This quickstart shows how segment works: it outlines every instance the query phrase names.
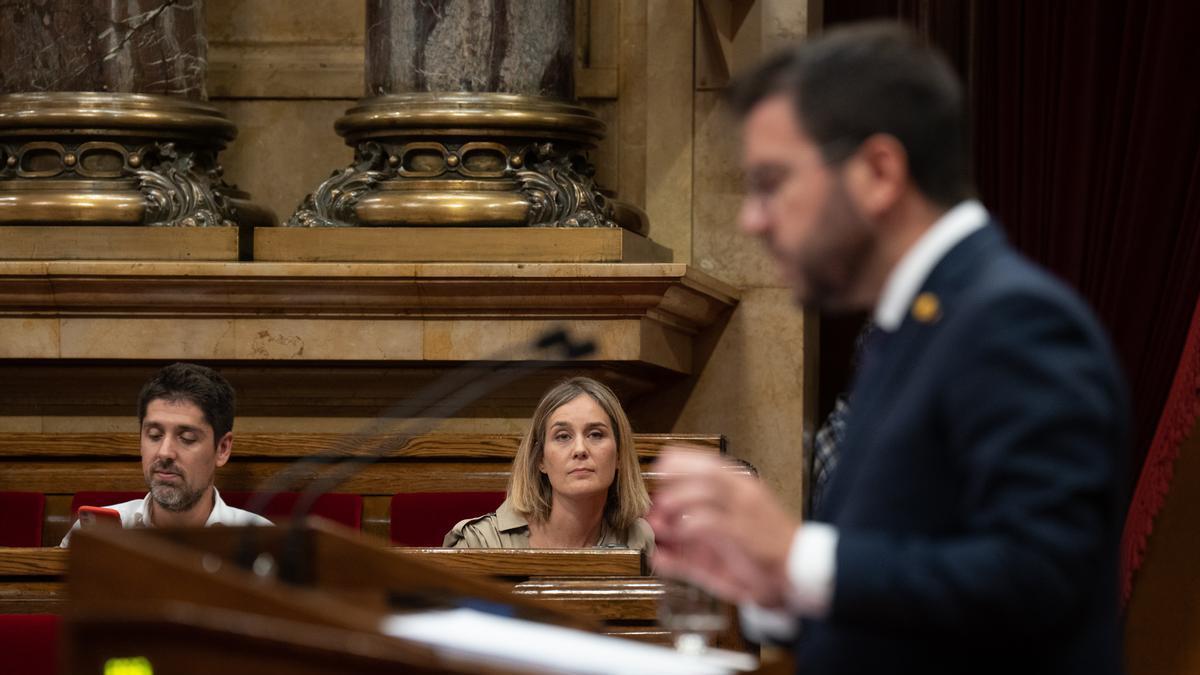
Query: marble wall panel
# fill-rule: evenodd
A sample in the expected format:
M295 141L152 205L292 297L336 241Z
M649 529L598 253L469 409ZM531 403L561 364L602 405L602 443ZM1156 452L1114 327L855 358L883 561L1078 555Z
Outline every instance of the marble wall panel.
M693 263L702 270L739 287L783 287L783 282L776 264L763 245L738 231L737 218L743 195L743 180L740 164L740 145L737 122L717 91L697 91L695 96L696 130L695 138L696 158L693 175L695 200L693 226Z
M332 171L348 166L353 152L333 130L334 121L353 103L347 100L218 100L213 103L239 126L239 136L220 157L227 176L236 177L239 186L254 195L255 201L273 210L280 219L287 219L308 193L329 176Z
M0 342L0 358L56 358L60 356L60 324L57 318L0 318L0 334L4 334L4 340Z
M802 511L805 463L803 438L815 430L816 378L818 358L815 347L818 325L797 307L777 267L760 242L739 233L736 222L743 195L738 124L721 99L722 91L698 86L693 98L694 130L692 265L742 289L742 300L723 331L711 328L705 337L707 346L697 345L696 361L705 363L701 372L675 388L676 412L663 408L668 417L655 422L670 431L716 430L729 436L732 454L750 461L797 515ZM752 67L761 57L807 34L810 19L809 3L789 0L757 0L748 8L726 52L733 56L732 73Z
M750 461L791 510L798 514L803 503L804 452L802 439L809 428L811 398L806 391L805 371L813 356L806 352L805 320L802 313L791 305L790 292L783 289L753 289L745 293L725 324L708 330L695 345L696 373L678 382L665 384L662 390L637 399L628 406L638 431L667 431L681 433L723 433L728 439L730 455Z
M347 319L333 322L296 319L237 319L234 326L237 358L268 361L279 360L352 360L385 361L419 360L421 356L423 328L420 321L402 320L355 320Z
M646 80L646 131L647 145L645 179L646 202L645 209L651 221L655 239L673 250L675 262L690 262L692 256L693 136L692 84L694 3L689 0L664 0L646 5L648 32Z
M366 22L366 4L361 0L230 0L205 0L207 15L207 35L210 42L265 43L297 43L325 45L332 44L355 44L362 48Z
M756 0L761 6L761 35L764 54L772 52L797 39L801 39L812 31L819 29L821 8L823 0Z
M638 320L618 321L590 321L550 322L539 320L519 322L499 322L479 320L426 320L425 325L424 359L438 361L492 360L499 351L522 350L546 332L557 327L568 329L575 339L594 340L598 349L585 360L620 360L642 358L641 326Z
M620 77L617 102L619 123L614 131L620 150L618 159L616 188L618 197L642 209L646 209L646 160L648 148L646 111L647 49L648 30L645 6L642 0L620 0L620 20L618 38L620 42ZM651 223L652 233L656 226Z
M5 433L43 433L45 428L42 417L36 416L17 416L0 416L0 432Z
M117 318L61 318L60 358L123 358L132 352L149 359L211 359L230 358L235 354L234 323L232 319L215 318L207 321L183 322L173 319L146 319L136 323Z

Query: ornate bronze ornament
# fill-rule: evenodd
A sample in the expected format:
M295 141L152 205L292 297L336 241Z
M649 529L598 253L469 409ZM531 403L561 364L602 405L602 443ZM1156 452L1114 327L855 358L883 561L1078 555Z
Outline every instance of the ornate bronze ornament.
M215 108L205 103L174 97L126 93L56 92L0 95L0 225L138 225L199 227L272 224L273 214L249 201L248 195L223 180L217 155L236 134L236 127Z
M398 93L364 100L339 119L334 128L355 150L355 160L318 186L286 223L290 226L472 226L627 227L640 231L643 222L630 210L618 210L596 187L591 176L595 170L585 155L604 135L605 125L587 109L557 99L508 93Z

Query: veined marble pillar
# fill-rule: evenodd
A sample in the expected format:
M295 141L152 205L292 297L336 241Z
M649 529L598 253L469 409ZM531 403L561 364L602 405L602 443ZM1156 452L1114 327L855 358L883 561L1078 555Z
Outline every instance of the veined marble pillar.
M0 225L164 225L209 226L272 223L272 213L249 202L248 195L223 182L217 155L236 135L236 126L205 101L206 48L203 0L29 0L0 3Z
M310 195L287 223L293 226L497 226L616 227L619 221L639 230L643 222L630 211L619 211L593 184L586 154L604 136L605 126L594 114L573 102L574 36L574 0L368 0L365 78L367 96L335 123L335 129L355 151L354 164L336 172Z
M573 96L574 36L574 0L455 0L436 2L368 0L367 19L366 89L368 97L407 92L464 92L520 94L570 100Z

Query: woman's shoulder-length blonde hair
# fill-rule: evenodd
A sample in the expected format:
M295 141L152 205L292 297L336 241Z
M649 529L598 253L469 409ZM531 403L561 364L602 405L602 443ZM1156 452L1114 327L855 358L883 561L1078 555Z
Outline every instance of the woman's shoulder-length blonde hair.
M508 488L508 501L514 509L532 521L544 522L549 518L552 502L552 490L549 480L539 469L545 444L546 425L551 413L584 393L596 401L608 416L612 425L617 447L617 470L609 490L605 507L605 518L608 525L620 531L627 530L650 509L650 499L641 474L630 424L616 395L605 385L587 377L575 377L558 383L543 396L536 408L528 429L521 442L514 460Z

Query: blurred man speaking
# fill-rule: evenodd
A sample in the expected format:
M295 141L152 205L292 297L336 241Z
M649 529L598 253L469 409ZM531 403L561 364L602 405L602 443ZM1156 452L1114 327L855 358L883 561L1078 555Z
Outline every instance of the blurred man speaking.
M1118 487L1127 425L1126 392L1107 339L1085 305L1070 291L1015 252L982 205L970 197L962 89L945 60L899 26L872 24L839 30L789 49L744 78L733 90L734 107L742 116L747 195L739 217L741 229L765 242L802 304L829 310L870 309L878 329L864 349L840 460L813 521L799 524L760 483L727 470L713 457L676 450L659 461L664 479L650 520L658 538L657 571L688 578L745 607L745 622L778 639L795 639L797 666L804 673L1117 673L1120 669L1116 606L1116 547L1123 504Z

